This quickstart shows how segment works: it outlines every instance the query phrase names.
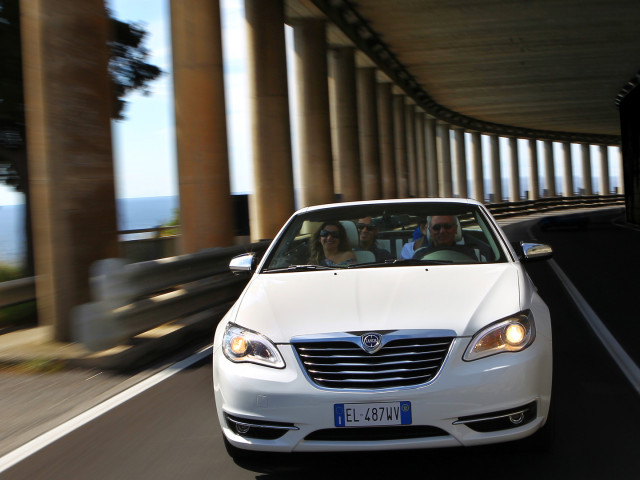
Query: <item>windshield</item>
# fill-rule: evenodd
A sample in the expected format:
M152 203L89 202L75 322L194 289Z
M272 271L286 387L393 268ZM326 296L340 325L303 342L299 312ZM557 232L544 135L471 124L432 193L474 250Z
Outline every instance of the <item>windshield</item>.
M275 272L302 270L309 271L331 268L366 268L380 266L495 263L507 261L507 257L498 239L493 223L477 205L451 202L408 202L404 203L376 203L360 205L336 206L300 213L293 217L276 241L276 246L267 259L262 272Z

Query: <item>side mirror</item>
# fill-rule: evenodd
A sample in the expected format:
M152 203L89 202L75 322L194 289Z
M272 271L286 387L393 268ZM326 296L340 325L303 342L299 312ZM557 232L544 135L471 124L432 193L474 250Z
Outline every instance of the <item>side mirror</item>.
M235 275L251 274L255 270L256 264L256 258L254 253L248 253L233 257L229 263L229 267L232 273Z
M520 242L520 246L522 251L522 255L520 258L521 261L527 262L543 260L547 260L552 257L553 253L551 246L543 244Z

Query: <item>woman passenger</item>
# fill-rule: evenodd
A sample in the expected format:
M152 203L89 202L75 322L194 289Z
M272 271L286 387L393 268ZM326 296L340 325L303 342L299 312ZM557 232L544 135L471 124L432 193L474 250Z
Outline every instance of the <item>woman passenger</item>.
M311 254L309 261L310 264L330 266L346 266L356 264L357 262L355 255L350 248L345 229L340 222L335 222L329 221L323 223L317 231L312 235L310 248Z

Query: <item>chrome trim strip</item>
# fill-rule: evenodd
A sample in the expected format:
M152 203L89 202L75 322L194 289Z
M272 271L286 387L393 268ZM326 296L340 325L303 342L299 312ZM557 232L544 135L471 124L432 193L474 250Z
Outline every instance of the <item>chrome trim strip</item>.
M281 430L299 430L299 427L293 426L268 425L262 424L256 424L248 422L244 422L238 421L228 415L226 417L227 420L235 425L239 425L248 427L253 428L261 428Z
M523 414L527 413L531 408L526 408L509 413L501 415L481 418L468 420L460 420L453 422L453 425L475 423L487 421L497 420L509 417L514 415Z

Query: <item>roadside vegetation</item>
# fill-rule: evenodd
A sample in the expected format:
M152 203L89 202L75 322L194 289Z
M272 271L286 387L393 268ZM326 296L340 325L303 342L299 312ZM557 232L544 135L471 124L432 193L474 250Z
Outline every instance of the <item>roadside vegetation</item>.
M37 323L37 315L36 302L32 301L3 308L0 308L0 333L9 330L17 328L23 328ZM16 266L0 264L0 283L21 278L24 276L21 268Z

